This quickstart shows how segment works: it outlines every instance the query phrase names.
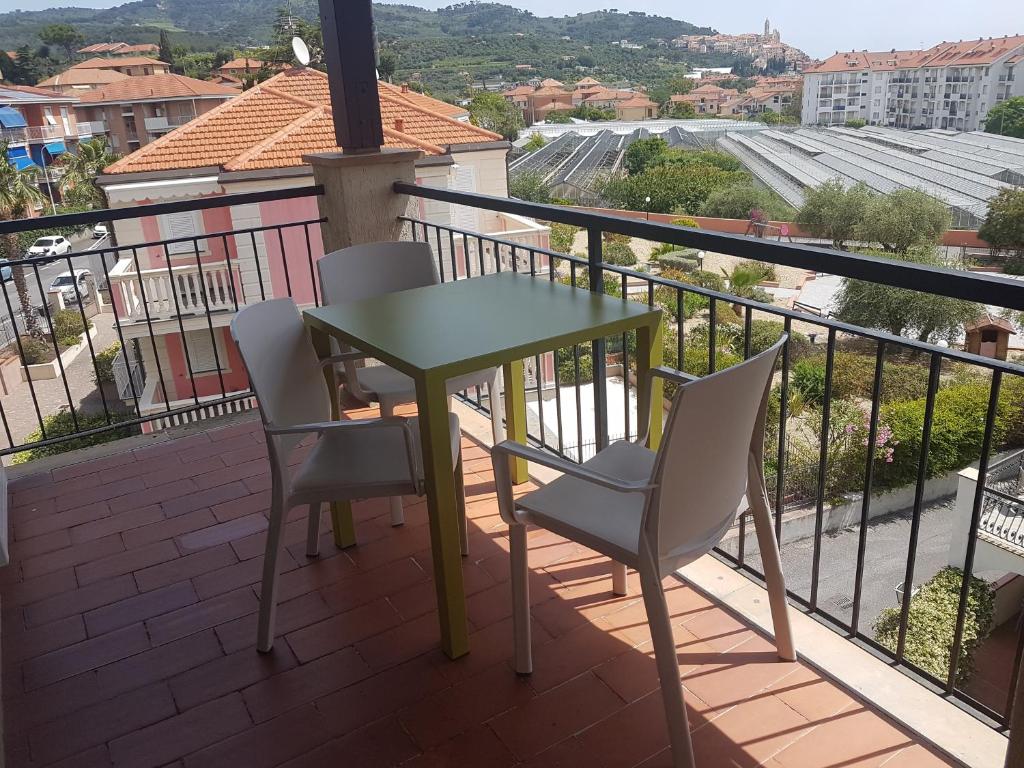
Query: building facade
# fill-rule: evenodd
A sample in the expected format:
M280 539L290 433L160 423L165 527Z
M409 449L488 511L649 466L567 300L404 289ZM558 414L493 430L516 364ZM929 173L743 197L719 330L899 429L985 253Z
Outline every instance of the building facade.
M1020 74L1024 57L1024 35L949 43L941 43L926 50L838 53L804 72L802 119L803 124L841 125L854 118L870 124L904 128L935 128L973 132L984 127L988 113L994 106L1011 97L1024 95L1024 79Z
M130 77L103 87L82 93L76 109L80 120L102 126L114 151L123 154L131 153L214 108L226 100L237 96L239 91L234 88L174 74L155 75Z
M115 222L118 245L140 244L137 263L129 250L110 272L110 295L126 341L126 353L118 365L139 383L141 412L152 415L185 402L248 390L248 381L227 327L237 306L273 297L292 296L300 306L312 306L318 293L314 264L325 252L317 224L320 214L315 197L306 197ZM113 207L288 188L313 184L312 169L301 160L306 153L336 151L326 75L314 69L288 69L208 112L182 128L110 166L99 180ZM385 146L422 150L416 171L417 183L507 196L506 155L510 145L498 135L442 113L459 109L381 82L379 88ZM417 218L539 247L548 246L548 228L521 217L417 199L409 213ZM478 254L460 250L478 245L459 238L443 244L442 272L454 265L460 277L476 268ZM171 417L155 421L148 430L177 423ZM141 246L177 238L175 243Z

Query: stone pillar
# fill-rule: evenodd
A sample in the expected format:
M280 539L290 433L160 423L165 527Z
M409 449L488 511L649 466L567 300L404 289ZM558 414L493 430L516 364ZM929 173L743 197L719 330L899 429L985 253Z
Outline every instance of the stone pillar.
M354 154L330 153L305 155L303 159L312 166L316 183L324 186L324 194L318 198L320 214L328 220L321 227L325 253L363 243L399 239L401 227L398 217L406 214L409 196L396 194L392 187L395 181L415 182L415 163L424 155L420 150L384 149L379 152Z

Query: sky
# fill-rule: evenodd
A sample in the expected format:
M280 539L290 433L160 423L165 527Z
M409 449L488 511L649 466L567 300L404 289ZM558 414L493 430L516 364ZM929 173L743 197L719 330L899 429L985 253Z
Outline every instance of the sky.
M909 0L899 3L888 0L847 0L846 4L816 0L778 0L772 3L738 0L726 2L683 3L678 0L499 0L540 15L561 15L612 7L622 11L637 10L684 20L702 26L709 26L727 34L762 30L765 16L782 32L782 39L815 57L826 57L840 50L862 49L879 50L929 47L937 42L1024 33L1024 12L1020 0L979 0L972 4L957 0ZM0 12L18 9L37 10L57 5L66 6L110 7L121 3L111 0L0 0ZM455 0L403 0L409 4L432 8L447 6ZM376 0L393 3L401 0Z

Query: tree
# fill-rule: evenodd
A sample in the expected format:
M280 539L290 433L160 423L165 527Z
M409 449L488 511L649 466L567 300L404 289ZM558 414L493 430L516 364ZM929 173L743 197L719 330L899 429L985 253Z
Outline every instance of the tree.
M378 55L378 62L377 66L380 77L390 83L393 79L393 77L398 65L398 55L392 48L380 48Z
M104 207L105 201L104 194L95 183L96 177L107 167L119 159L119 155L111 151L105 137L96 137L87 141L80 142L77 153L67 153L62 156L61 164L64 169L64 175L61 180L61 188L66 202L83 207Z
M668 143L659 136L645 139L638 139L632 142L626 150L623 157L623 165L630 175L640 174L648 168L660 163L668 149Z
M1014 189L1004 188L993 198L989 200L987 215L979 230L979 237L987 242L993 249L1024 255L1024 188L1019 187Z
M839 179L832 179L805 194L804 204L797 213L796 221L806 232L815 237L831 240L836 249L842 250L846 242L854 238L865 217L868 204L874 196L868 187L861 183L847 189Z
M541 173L530 171L518 174L509 180L508 194L511 197L526 201L541 203L551 203L550 191Z
M653 166L640 173L624 177L613 178L606 183L601 191L605 199L615 207L630 210L644 210L661 213L676 212L694 214L701 210L709 196L717 189L741 182L749 182L749 177L744 171L728 171L706 163L666 164Z
M529 152L535 151L545 146L547 142L543 135L539 133L533 133L523 146L523 149Z
M43 196L39 188L34 165L22 170L7 162L0 162L0 220L10 220L27 218L30 208L43 203ZM29 336L38 337L42 335L37 314L31 303L26 275L26 266L18 265L12 268L12 275L23 317L25 330ZM0 255L9 260L21 258L17 234L0 235ZM0 139L0 158L7 158L8 142Z
M1015 96L996 105L989 111L984 124L985 132L1018 138L1024 138L1024 96Z
M756 187L752 184L737 184L712 191L700 212L704 216L737 219L748 219L755 210L763 211L771 220L790 220L796 214L794 210L766 188Z
M46 77L49 69L49 61L44 57L39 56L37 52L31 50L28 45L22 45L15 53L15 58L8 57L9 65L3 67L3 74L6 80L16 85L35 85Z
M785 116L796 118L799 122L802 118L802 89L798 89L793 93L789 102L783 105L781 113Z
M920 190L912 189L901 189L885 196L875 196L869 200L858 234L859 239L866 242L879 243L885 251L904 254L912 249L935 245L947 230L950 223L949 209L944 203Z
M170 42L168 34L165 29L161 29L159 40L159 51L158 58L169 65L174 69L175 57Z
M698 116L692 104L688 102L676 102L668 104L667 116L673 119L693 119Z
M841 321L865 327L882 329L895 335L912 337L924 342L943 340L954 341L963 333L963 324L976 318L984 308L972 302L898 288L875 282L844 279L835 300L833 315ZM934 266L946 266L933 248L923 248L900 254L899 260ZM868 254L888 258L895 258L891 252L873 251Z
M76 50L84 41L84 36L69 24L60 23L46 25L39 31L39 37L43 44L57 46L63 49L68 62L72 60Z
M514 105L499 94L486 92L475 95L469 105L470 119L473 124L500 134L508 141L513 141L517 139L519 130L524 127L524 123L521 111Z
M556 111L551 111L545 115L545 122L551 124L567 124L572 122L572 116L570 110L558 110Z
M861 118L852 118L845 121L845 127L854 129L858 129L862 128L867 124L865 120Z

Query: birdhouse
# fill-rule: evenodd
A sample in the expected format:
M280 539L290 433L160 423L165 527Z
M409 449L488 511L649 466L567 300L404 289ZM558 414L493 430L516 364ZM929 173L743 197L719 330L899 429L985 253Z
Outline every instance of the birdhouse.
M1002 317L994 316L988 313L984 313L975 320L965 325L966 337L966 350L971 353L1006 361L1010 335L1016 330L1010 321Z

